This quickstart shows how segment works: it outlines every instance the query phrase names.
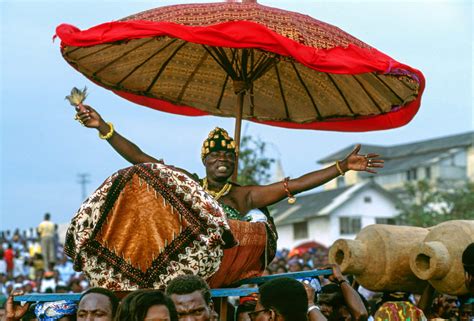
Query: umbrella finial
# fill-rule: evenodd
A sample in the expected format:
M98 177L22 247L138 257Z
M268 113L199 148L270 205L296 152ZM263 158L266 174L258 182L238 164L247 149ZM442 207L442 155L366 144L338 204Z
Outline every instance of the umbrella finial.
M257 3L257 0L226 0L226 2L233 3Z

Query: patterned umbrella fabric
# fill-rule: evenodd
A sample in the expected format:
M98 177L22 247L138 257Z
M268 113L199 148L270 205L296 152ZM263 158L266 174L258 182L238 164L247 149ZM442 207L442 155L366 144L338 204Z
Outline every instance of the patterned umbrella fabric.
M411 120L419 108L425 83L422 72L396 61L338 28L305 15L265 6L253 2L239 3L220 3L175 5L153 9L82 31L72 25L64 24L58 26L55 34L61 38L61 51L67 62L94 82L135 103L166 112L191 116L211 115L242 118L248 120L281 127L346 131L364 131L386 129L402 126ZM240 100L236 107L236 93Z

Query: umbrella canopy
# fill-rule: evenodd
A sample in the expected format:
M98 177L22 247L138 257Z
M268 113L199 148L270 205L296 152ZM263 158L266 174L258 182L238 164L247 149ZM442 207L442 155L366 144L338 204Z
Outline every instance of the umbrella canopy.
M336 27L304 15L251 3L221 3L176 5L154 9L133 15L118 21L106 23L83 31L71 25L63 24L57 27L56 33L61 39L61 50L64 57L72 66L96 83L133 102L163 111L190 116L211 115L242 118L248 120L281 127L346 131L365 131L392 128L404 125L411 120L418 110L424 85L423 75L417 70L396 61ZM240 99L236 109L236 93Z

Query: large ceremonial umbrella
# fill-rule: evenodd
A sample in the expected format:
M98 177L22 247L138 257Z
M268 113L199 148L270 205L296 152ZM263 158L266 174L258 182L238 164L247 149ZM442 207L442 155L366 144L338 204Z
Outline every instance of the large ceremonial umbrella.
M235 140L239 143L241 119L280 127L345 131L364 131L386 129L402 126L411 120L419 108L424 85L424 77L420 71L398 62L336 27L304 15L261 5L253 1L232 2L167 6L142 12L117 21L105 23L83 31L71 25L61 23L55 32L61 39L61 51L67 62L94 82L135 103L166 112L191 116L212 115L236 118Z

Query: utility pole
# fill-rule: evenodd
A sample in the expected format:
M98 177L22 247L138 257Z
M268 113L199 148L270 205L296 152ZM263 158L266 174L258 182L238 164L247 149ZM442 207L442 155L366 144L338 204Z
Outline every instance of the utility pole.
M83 200L86 199L86 184L90 183L89 176L91 176L87 173L81 173L79 174L78 175L78 183L81 185L82 189L82 198Z

